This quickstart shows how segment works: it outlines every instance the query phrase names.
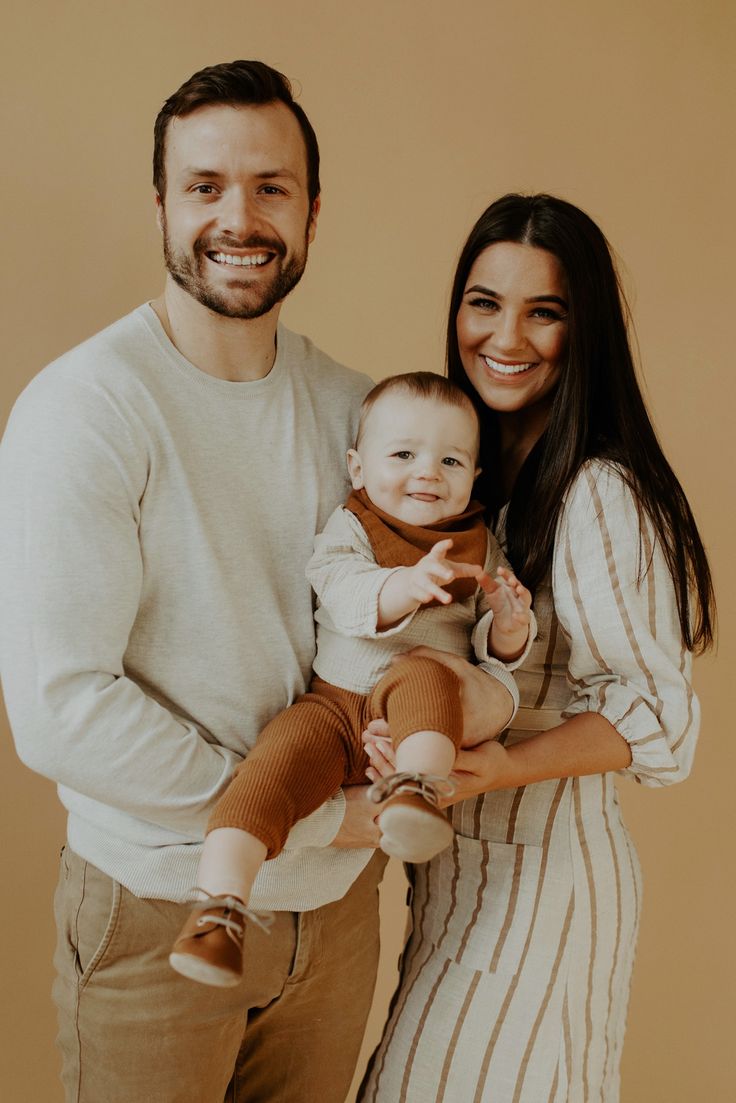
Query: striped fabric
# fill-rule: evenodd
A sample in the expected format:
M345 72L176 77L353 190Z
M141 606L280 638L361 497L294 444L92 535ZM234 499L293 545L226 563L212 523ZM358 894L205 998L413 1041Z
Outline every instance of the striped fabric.
M413 871L413 931L405 951L399 985L381 1043L372 1061L360 1096L362 1103L611 1103L619 1099L619 1067L641 900L640 870L636 854L621 817L612 775L547 781L518 789L486 794L452 808L456 836L453 848ZM593 709L606 715L631 745L633 760L627 772L646 785L666 784L688 774L697 734L698 711L689 680L689 657L682 652L671 584L661 556L646 531L639 549L635 504L616 470L596 463L585 467L570 492L559 530L551 582L534 597L540 633L518 679L523 707L503 740L509 744L556 725L562 717ZM638 586L640 549L649 572Z

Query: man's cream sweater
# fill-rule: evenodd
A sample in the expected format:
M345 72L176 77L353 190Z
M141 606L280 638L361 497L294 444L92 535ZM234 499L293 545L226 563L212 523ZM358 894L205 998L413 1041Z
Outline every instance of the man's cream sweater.
M6 704L19 754L27 765L55 781L68 812L68 841L74 850L139 896L183 900L193 885L208 811L267 720L306 689L314 653L312 597L304 572L315 537L346 493L345 452L353 441L360 401L372 382L333 362L306 339L279 327L277 359L267 378L243 384L219 380L194 367L170 344L150 306L143 306L49 366L33 380L15 405L0 452L0 658ZM344 801L340 795L295 828L285 853L265 866L254 891L253 906L306 911L343 896L372 852L329 848L342 820Z

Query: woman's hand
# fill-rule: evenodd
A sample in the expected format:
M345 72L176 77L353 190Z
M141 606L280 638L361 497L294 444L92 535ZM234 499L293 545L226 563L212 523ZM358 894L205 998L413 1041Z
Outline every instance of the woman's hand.
M458 751L450 780L454 786L453 794L439 803L445 807L502 786L501 781L508 767L508 756L504 747L493 739L480 744L471 749ZM380 719L371 722L362 738L371 764L366 771L367 776L375 782L396 772L395 757L391 742L388 736L388 726L385 721Z

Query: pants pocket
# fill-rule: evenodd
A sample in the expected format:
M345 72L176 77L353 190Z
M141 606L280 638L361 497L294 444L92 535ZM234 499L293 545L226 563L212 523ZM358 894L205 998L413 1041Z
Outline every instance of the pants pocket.
M419 867L418 876L428 878L428 884L418 888L418 896L429 900L422 919L422 934L447 958L471 969L502 975L513 975L517 972L534 919L542 862L542 848L538 846L502 844L456 836L455 844L425 867Z
M59 940L59 951L74 970L80 990L87 985L111 950L119 918L122 893L120 884L66 848L61 857L61 873L55 901L55 907Z

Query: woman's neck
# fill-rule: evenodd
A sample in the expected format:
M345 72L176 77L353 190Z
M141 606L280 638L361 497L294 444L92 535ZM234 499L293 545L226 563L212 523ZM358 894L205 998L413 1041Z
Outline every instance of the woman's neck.
M499 413L498 417L502 482L506 500L510 497L519 472L529 454L545 430L549 420L549 407L542 404L507 413Z

